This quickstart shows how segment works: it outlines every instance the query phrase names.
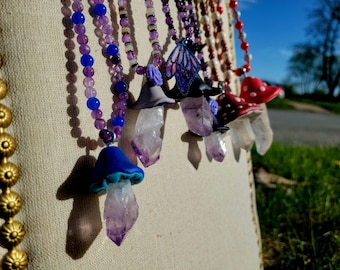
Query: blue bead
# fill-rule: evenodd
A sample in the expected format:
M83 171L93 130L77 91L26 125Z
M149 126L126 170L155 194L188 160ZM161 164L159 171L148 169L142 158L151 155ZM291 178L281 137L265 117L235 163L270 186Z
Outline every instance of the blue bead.
M113 127L114 126L118 126L123 127L125 123L124 118L120 116L115 116L112 120Z
M106 8L104 4L98 3L100 4L96 4L94 7L94 11L97 16L102 16L106 14Z
M88 99L87 102L87 107L91 110L95 110L99 109L100 105L100 102L96 97L92 97Z
M127 91L127 87L126 83L122 81L118 81L115 85L115 88L116 92L120 93L125 92Z
M93 66L94 62L94 60L92 56L88 54L84 54L84 56L83 54L80 60L81 60L81 63L84 67L89 66Z
M74 12L72 16L72 22L75 24L84 24L85 20L85 17L83 13L79 12Z
M111 44L107 47L106 51L107 49L107 54L111 56L115 56L118 55L119 51L118 45L117 47L115 44Z

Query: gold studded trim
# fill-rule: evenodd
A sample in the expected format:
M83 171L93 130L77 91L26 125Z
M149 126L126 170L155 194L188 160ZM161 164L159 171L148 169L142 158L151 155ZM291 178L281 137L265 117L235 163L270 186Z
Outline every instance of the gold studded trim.
M11 124L12 118L12 114L9 108L0 103L0 188L2 192L0 195L0 217L5 221L0 227L0 246L7 249L8 251L3 257L1 261L1 270L22 270L27 268L28 262L27 253L15 247L24 239L25 234L24 225L20 222L15 220L14 217L20 210L22 205L22 200L19 194L10 189L17 183L19 176L19 171L15 164L8 161L8 159L14 154L16 147L16 143L13 137L4 130ZM5 98L8 90L6 83L0 78L0 99ZM0 69L4 62L0 54Z

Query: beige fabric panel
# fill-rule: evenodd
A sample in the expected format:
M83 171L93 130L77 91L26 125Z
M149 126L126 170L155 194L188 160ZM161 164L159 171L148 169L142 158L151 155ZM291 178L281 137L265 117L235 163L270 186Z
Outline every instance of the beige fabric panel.
M5 62L0 75L8 84L9 92L5 102L13 113L13 122L8 132L14 135L18 148L10 160L18 165L21 173L20 179L13 189L22 195L24 206L15 218L23 222L27 233L19 248L26 251L29 257L29 269L39 270L44 269L83 269L169 270L212 269L259 269L259 250L257 230L254 226L251 193L246 152L234 153L229 138L227 138L228 156L223 163L212 161L206 155L203 140L188 134L186 125L179 107L170 108L166 112L162 153L160 161L145 170L145 180L139 185L133 186L140 209L138 220L120 248L116 246L106 237L102 215L105 196L90 195L81 191L89 174L88 169L100 152L101 147L96 147L97 132L93 127L93 121L85 104L82 82L83 77L79 63L78 45L68 34L63 23L65 19L61 11L63 4L59 1L41 0L19 1L8 0L0 2L0 50ZM96 87L106 118L109 118L111 103L110 81L97 39L93 34L94 29L89 18L86 27L95 61ZM147 40L144 1L131 1L134 23L133 31L137 41L138 61L145 65L150 57L151 46ZM129 145L138 111L127 110L127 121L121 146L132 160L137 162ZM167 37L167 28L161 8L161 1L155 1L161 45L165 47L165 55L169 54L174 46ZM143 79L130 74L130 90L137 99ZM78 70L73 76L67 69L70 65L78 66ZM88 7L87 1L83 1L86 15ZM74 49L70 45L72 40L76 45ZM1 248L1 255L7 251ZM73 52L77 57L72 59Z

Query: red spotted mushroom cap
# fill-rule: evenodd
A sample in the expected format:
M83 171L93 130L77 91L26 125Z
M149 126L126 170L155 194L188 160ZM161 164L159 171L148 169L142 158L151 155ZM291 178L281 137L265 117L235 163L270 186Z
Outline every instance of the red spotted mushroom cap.
M240 97L244 98L247 102L249 102L259 104L268 102L274 98L279 95L282 90L279 86L268 86L266 83L255 77L245 77L242 82L241 85L241 92Z
M254 103L247 102L242 98L229 92L225 92L225 93L218 96L216 100L219 106L219 109L216 118L220 126L225 125L237 119L244 117L255 118L260 115L263 110L261 107Z

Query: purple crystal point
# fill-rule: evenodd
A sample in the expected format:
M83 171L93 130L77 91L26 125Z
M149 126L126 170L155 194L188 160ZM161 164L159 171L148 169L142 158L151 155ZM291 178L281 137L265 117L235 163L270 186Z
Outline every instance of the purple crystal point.
M135 132L131 142L132 147L140 160L145 167L147 167L153 164L159 160L162 144L162 140L160 136L160 130L164 123L164 106L158 106L152 108L142 109L139 114L136 123Z
M181 108L186 121L188 127L190 131L200 136L208 136L212 133L213 119L210 106L204 96L199 97L187 97L181 100Z
M107 235L116 245L120 246L125 237L127 233L133 226L138 217L138 205L134 194L131 185L130 180L126 179L128 180L123 180L117 183L112 183L108 185L107 190L107 196L105 201L104 212L104 217L106 224Z
M211 134L211 135L204 137L204 140L206 148L207 153L215 160L219 162L222 162L226 156L227 150L225 142L223 138L225 134L218 131L216 131Z

